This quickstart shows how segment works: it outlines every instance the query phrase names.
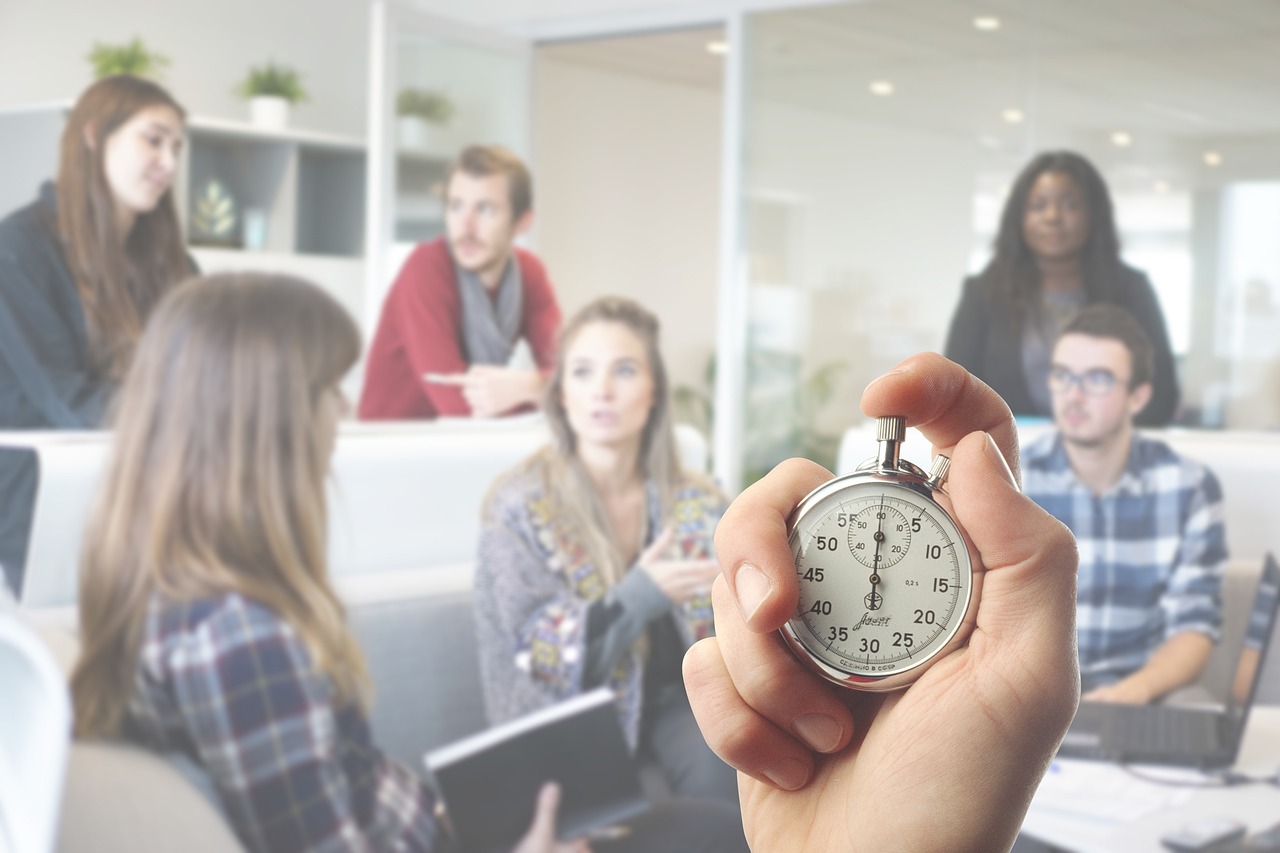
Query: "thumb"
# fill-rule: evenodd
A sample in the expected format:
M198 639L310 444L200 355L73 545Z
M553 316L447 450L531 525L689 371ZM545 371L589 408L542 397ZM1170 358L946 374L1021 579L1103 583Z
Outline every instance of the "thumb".
M643 552L639 560L640 564L647 564L661 558L671 545L674 539L674 529L669 525L662 529L654 540Z
M533 822L516 852L550 850L555 842L556 832L556 816L561 794L559 785L554 782L546 782L539 791L536 803Z
M1067 649L1075 645L1075 590L1077 563L1076 543L1068 528L1020 492L1004 458L989 434L975 431L960 441L953 452L947 491L954 504L955 516L970 538L985 569L978 618L978 628L988 632L1027 631Z

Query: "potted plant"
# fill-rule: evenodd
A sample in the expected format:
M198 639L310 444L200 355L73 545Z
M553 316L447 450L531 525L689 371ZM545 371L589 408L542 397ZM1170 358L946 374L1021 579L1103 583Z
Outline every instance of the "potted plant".
M125 44L108 44L96 42L87 57L93 68L95 79L124 74L153 79L159 81L162 77L162 69L170 63L167 56L149 49L138 36Z
M837 383L848 367L843 362L831 361L820 365L806 376L802 359L791 353L756 349L750 355L746 366L749 398L743 453L745 484L749 485L762 478L776 464L789 456L804 455L834 471L841 435L822 431L816 425L822 412L833 398ZM708 363L700 386L678 385L673 389L674 414L678 421L694 426L706 435L713 435L715 414L714 390L716 379L716 358L713 353Z
M269 62L263 66L251 68L246 78L235 90L239 95L249 100L251 122L257 126L274 129L282 129L287 125L291 105L307 99L307 93L301 84L299 76L295 70Z
M398 93L396 103L398 140L401 148L422 150L430 148L431 125L443 126L448 124L455 111L453 103L445 94L436 91L412 88L405 88Z

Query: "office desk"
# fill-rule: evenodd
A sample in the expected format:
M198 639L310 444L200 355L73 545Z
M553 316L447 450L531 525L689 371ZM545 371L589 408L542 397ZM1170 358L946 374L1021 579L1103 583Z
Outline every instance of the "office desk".
M1118 766L1097 762L1064 759L1056 761L1034 798L1023 825L1023 834L1063 849L1083 853L1168 853L1159 840L1161 836L1202 817L1227 817L1242 821L1252 834L1280 822L1280 787L1256 784L1222 788L1191 788L1166 786L1139 780ZM1274 775L1280 772L1280 706L1254 707L1250 717L1235 770L1253 775ZM1170 768L1139 767L1140 772L1177 780L1193 780L1199 775Z

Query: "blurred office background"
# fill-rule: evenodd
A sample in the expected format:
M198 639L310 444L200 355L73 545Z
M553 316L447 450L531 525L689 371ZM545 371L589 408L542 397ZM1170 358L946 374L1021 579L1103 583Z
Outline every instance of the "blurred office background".
M86 56L93 44L141 38L171 59L163 79L194 116L187 201L212 168L234 171L272 144L297 146L278 171L293 201L271 223L295 236L247 257L245 248L197 251L204 267L257 264L300 271L334 289L370 329L384 293L409 245L440 232L440 176L451 154L468 141L502 141L529 159L536 175L537 222L529 241L549 267L567 313L603 291L635 295L660 314L683 416L712 433L717 471L732 487L790 454L830 455L868 380L913 352L940 349L963 276L984 265L1007 187L1025 162L1042 148L1073 148L1097 163L1113 189L1126 259L1152 276L1168 322L1183 389L1180 422L1193 428L1280 428L1280 118L1273 89L1280 76L1280 4L1271 0L880 0L817 4L760 0L678 3L662 0L417 0L224 0L216 4L177 0L5 0L0 7L0 197L6 210L29 199L54 162L31 126L53 135L56 113L90 81ZM301 71L311 98L294 109L288 133L273 135L241 127L247 109L231 91L248 67L269 58ZM444 93L455 115L428 138L409 140L398 125L394 101L406 87Z

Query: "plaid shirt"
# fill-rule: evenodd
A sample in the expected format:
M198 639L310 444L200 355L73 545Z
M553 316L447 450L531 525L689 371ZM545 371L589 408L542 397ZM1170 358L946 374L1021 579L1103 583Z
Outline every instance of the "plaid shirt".
M1025 447L1022 456L1024 493L1071 529L1080 549L1077 616L1078 646L1083 690L1115 682L1144 666L1152 653L1174 634L1192 630L1217 641L1221 621L1220 591L1227 558L1221 489L1215 476L1204 466L1177 456L1166 444L1134 434L1127 466L1118 482L1099 497L1078 480L1070 465L1057 430Z
M433 796L412 772L387 758L372 744L367 719L354 707L335 708L331 681L313 667L306 648L292 628L267 607L233 593L185 604L153 598L145 626L134 695L128 708L127 735L153 750L182 752L208 772L234 829L251 851L423 851L437 846L439 831L432 816Z

